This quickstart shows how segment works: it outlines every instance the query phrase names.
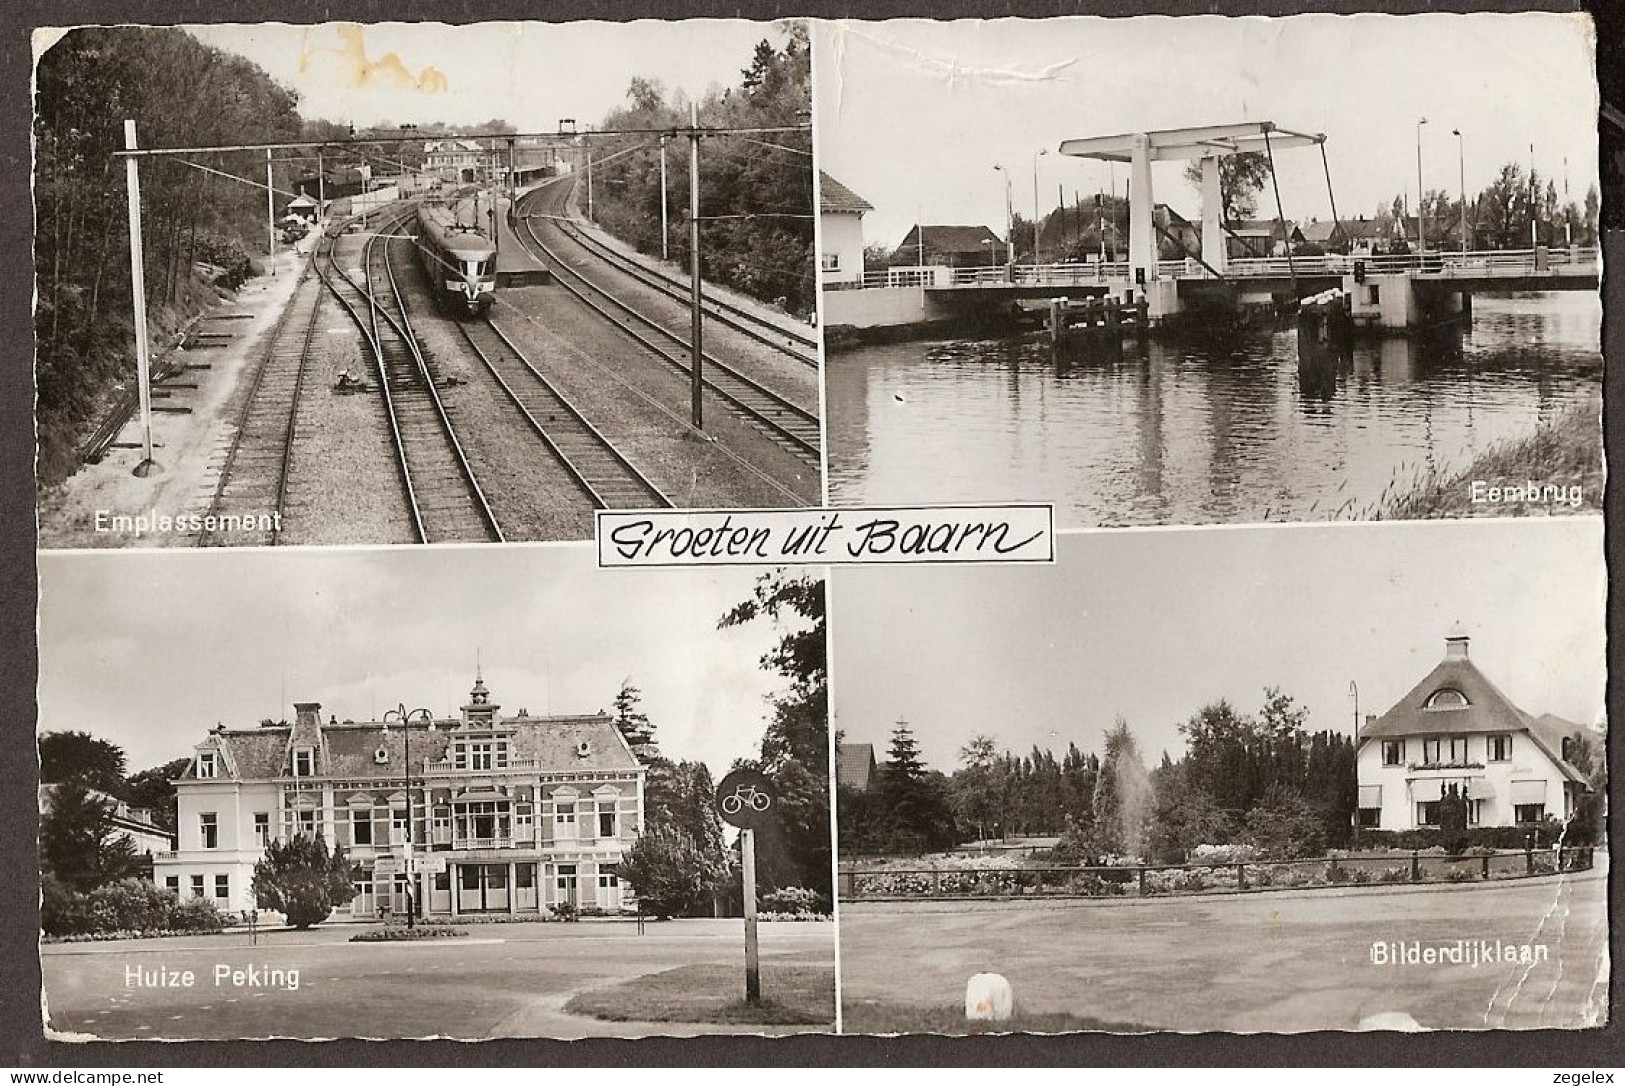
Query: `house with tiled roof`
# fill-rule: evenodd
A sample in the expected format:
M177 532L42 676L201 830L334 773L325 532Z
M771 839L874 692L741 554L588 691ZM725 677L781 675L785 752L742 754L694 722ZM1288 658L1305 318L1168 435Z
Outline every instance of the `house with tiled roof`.
M878 776L878 767L872 743L851 743L839 742L836 749L836 782L838 787L861 792L868 791Z
M935 225L915 225L894 252L890 262L895 265L926 266L944 266L956 268L985 267L1004 263L1005 243L987 226Z
M864 240L862 223L863 215L873 209L872 205L827 173L819 172L819 192L820 208L819 231L820 275L823 283L862 283L864 269Z
M1358 804L1361 827L1405 831L1438 825L1439 800L1452 785L1467 798L1470 826L1532 826L1546 819L1567 820L1589 788L1585 777L1571 761L1586 729L1552 715L1533 716L1513 704L1469 658L1469 636L1458 626L1447 635L1445 657L1384 715L1367 717L1357 745Z
M642 830L644 768L608 715L558 716L503 715L479 677L458 716L438 720L426 711L366 722L322 720L319 702L295 703L295 721L235 730L219 724L195 746L191 765L177 782L178 841L174 851L155 856L154 880L184 896L210 897L223 910L253 909L252 872L271 840L319 834L360 867L346 913L357 917L402 914L415 899L419 915L437 917L497 913L534 915L562 904L612 912L636 907L616 876L616 866Z

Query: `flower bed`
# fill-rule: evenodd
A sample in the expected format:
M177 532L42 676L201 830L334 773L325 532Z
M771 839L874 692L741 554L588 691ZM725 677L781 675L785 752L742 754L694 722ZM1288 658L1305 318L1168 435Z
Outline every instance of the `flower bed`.
M1441 849L1425 852L1360 854L1335 852L1319 858L1274 863L1253 859L1163 867L1121 863L1097 867L1011 866L1009 861L982 857L935 858L929 867L892 860L849 865L842 869L843 891L852 898L999 898L1029 896L1104 897L1125 895L1168 896L1260 890L1414 883L1462 883L1555 874L1559 864L1556 854L1478 851L1460 856L1446 856ZM1590 859L1585 852L1572 851L1562 855L1563 871L1585 870Z
M410 928L403 926L388 926L359 933L351 937L349 941L358 943L377 942L412 941L437 938L466 937L468 932L455 925L437 923L420 925Z

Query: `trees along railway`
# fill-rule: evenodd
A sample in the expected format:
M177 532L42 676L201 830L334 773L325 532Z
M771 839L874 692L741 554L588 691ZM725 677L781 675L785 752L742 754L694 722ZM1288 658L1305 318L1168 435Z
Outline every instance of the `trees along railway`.
M766 319L741 306L736 305L716 295L715 291L704 289L702 303L709 318L781 353L794 361L816 369L818 365L816 336ZM582 229L565 216L552 219L562 234L607 263L653 289L686 305L690 303L690 287L687 281L643 264L619 252Z

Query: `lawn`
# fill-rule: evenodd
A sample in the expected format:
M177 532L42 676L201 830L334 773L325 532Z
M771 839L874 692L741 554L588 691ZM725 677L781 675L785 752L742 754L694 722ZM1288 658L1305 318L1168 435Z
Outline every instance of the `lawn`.
M842 901L841 929L843 1028L855 1032L966 1031L961 1011L966 982L975 973L996 972L1011 982L1019 1017L1007 1028L1045 1032L1073 1029L1279 1031L1350 1029L1381 1015L1405 1013L1427 1029L1588 1028L1606 1019L1608 968L1606 877L1599 870L1543 879L1393 886L1340 887L1261 894L1197 895L1148 898ZM1543 947L1538 963L1390 964L1373 949L1411 943L1444 947L1461 939Z
M847 1002L843 1009L842 1031L848 1034L915 1033L966 1035L1012 1033L1055 1033L1089 1031L1121 1033L1142 1033L1150 1031L1150 1027L1109 1021L1062 1012L1023 1012L1019 1008L1010 1020L996 1023L968 1021L961 1007L929 1007L866 1000Z
M738 965L699 964L687 965L578 994L565 1005L565 1012L612 1021L736 1024L834 1026L835 987L833 966L766 963L761 970L762 1000L754 1005L744 1002L744 973Z

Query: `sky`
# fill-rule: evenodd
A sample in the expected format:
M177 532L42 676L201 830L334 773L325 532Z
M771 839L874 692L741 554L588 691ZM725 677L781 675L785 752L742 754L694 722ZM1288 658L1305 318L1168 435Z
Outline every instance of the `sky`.
M340 719L370 720L400 704L452 716L467 699L478 660L493 698L506 713L573 714L607 710L625 677L639 687L663 753L675 759L703 760L719 778L735 758L757 754L768 711L766 698L788 684L758 664L778 636L764 620L718 631L719 616L751 595L756 570L597 571L591 547L507 546L496 548L286 549L179 553L41 553L40 730L84 730L123 746L132 772L186 755L216 722L250 728L263 718L291 719L295 701L317 701Z
M1063 754L1069 741L1098 754L1104 732L1119 714L1127 720L1148 763L1184 751L1176 726L1221 697L1243 712L1257 713L1267 686L1276 686L1309 709L1308 728L1349 731L1355 716L1350 683L1358 688L1359 715L1385 713L1443 657L1445 635L1458 620L1471 636L1470 657L1519 708L1591 725L1603 712L1605 679L1604 582L1601 517L1568 518L1073 533L1059 536L1057 565L964 569L837 570L829 585L833 722L848 742L872 742L883 762L894 720L910 722L928 766L951 772L960 748L975 734L992 735L1000 749L1025 754L1035 745Z
M560 24L529 22L483 23L455 26L438 23L321 24L309 27L275 23L187 26L187 30L209 44L246 56L299 94L301 115L364 126L442 121L456 127L501 117L523 132L555 132L560 118L573 118L586 127L624 103L629 80L640 75L658 79L669 91L682 90L697 99L713 86L732 86L749 64L755 44L765 37L781 45L785 36L774 24L741 20L696 20L679 23L642 20L629 23L584 22Z
M1590 23L1578 14L1479 15L1093 18L940 22L824 23L814 24L815 124L819 165L876 207L864 220L866 242L895 246L919 216L931 224L988 225L1003 236L1006 188L994 164L1008 167L1016 213L1032 218L1034 157L1039 150L1040 210L1054 208L1062 185L1068 198L1126 186L1127 166L1059 157L1062 139L1267 119L1286 129L1323 134L1339 216L1368 215L1403 191L1415 201L1419 117L1424 188L1458 192L1463 169L1470 194L1483 189L1507 160L1529 165L1556 180L1561 200L1566 155L1570 196L1579 204L1597 176L1597 105ZM1276 152L1285 216L1298 221L1331 217L1324 167L1314 147ZM1195 218L1198 194L1182 177L1182 162L1153 166L1153 196ZM1266 190L1259 203L1272 216L1274 199Z

